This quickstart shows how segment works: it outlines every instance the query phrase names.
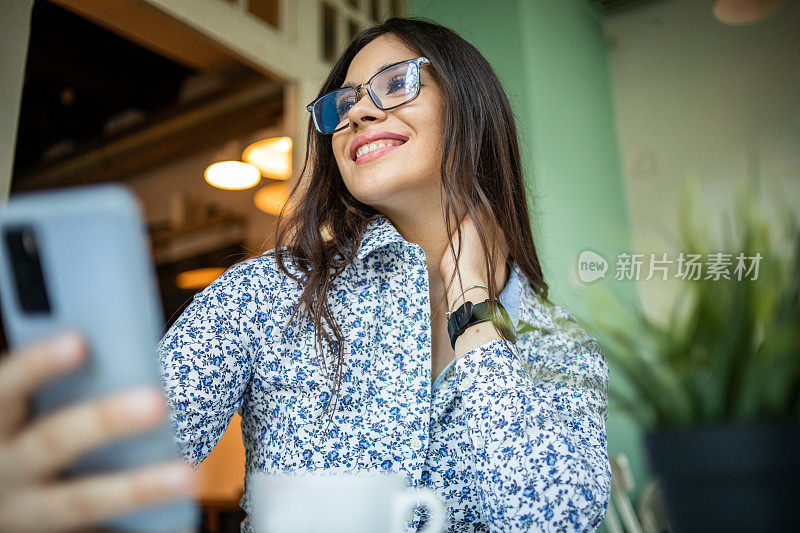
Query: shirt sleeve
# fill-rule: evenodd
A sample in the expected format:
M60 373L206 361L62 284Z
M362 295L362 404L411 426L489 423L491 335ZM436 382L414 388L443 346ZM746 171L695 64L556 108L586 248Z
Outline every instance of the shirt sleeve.
M465 410L469 435L474 451L477 489L480 493L485 517L495 531L592 531L603 521L609 497L611 476L606 444L608 366L596 340L582 330L571 315L562 310L565 325L527 334L535 337L507 344L500 340L493 340L468 352L456 362L455 374ZM532 353L520 355L517 346L529 346Z
M235 266L197 294L158 344L158 355L163 387L169 404L171 420L180 456L196 468L213 449L221 438L232 416L239 408L251 374L251 359L244 336L240 333L244 306L249 298L247 291L241 289Z

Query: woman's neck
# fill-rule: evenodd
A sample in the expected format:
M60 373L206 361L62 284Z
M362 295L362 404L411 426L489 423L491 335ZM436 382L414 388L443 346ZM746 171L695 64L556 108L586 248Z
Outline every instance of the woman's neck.
M406 241L418 244L423 250L425 254L429 280L429 284L432 310L441 309L441 313L445 312L446 303L444 282L440 272L440 266L441 260L450 243L451 238L445 226L444 216L421 213L420 215L390 216L391 221L400 234Z

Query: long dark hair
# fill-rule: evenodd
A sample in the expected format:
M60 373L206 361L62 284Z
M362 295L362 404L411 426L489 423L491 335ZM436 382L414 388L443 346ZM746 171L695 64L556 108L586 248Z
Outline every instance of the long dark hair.
M508 241L510 258L517 264L538 296L548 303L547 292L531 231L516 129L511 105L491 66L478 50L453 31L435 23L420 18L390 18L383 23L367 29L355 36L336 62L318 93L318 98L344 84L347 70L354 56L373 39L385 34L392 34L417 53L432 62L425 72L431 72L443 92L445 104L441 169L444 213L448 235L452 235L451 220L458 214L469 214L473 221L495 221ZM338 398L344 355L344 338L332 314L326 294L330 283L355 257L366 225L379 212L355 199L345 186L334 157L330 135L318 134L309 116L306 155L300 178L290 194L287 205L298 206L280 215L276 231L274 252L279 270L305 286L295 311L306 312L314 324L318 357L334 383L333 388ZM483 224L476 224L487 259L490 298L496 298L494 270L488 266L496 264L495 252L487 247L490 238ZM323 343L331 350L332 361L324 361ZM292 263L299 275L287 267L287 260ZM310 159L310 174L306 173Z

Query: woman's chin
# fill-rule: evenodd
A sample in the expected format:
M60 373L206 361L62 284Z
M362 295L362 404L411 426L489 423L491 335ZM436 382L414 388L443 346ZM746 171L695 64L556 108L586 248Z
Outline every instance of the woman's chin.
M401 192L402 188L398 187L398 180L396 176L387 172L358 172L347 181L346 185L351 194L364 204L373 205L373 202L384 202L394 196Z
M384 214L398 203L393 201L394 195L390 192L374 191L368 194L360 194L355 196L360 202L371 207L376 210Z

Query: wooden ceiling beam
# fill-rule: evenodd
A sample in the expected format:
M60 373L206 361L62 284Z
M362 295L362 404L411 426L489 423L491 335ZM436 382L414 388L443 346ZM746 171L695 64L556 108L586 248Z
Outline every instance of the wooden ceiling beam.
M195 30L147 3L139 0L50 0L51 2L95 23L139 45L195 71L206 73L225 74L238 71L243 67L226 49L202 33Z
M128 133L109 139L100 139L76 153L59 160L38 165L19 175L15 175L12 185L14 191L19 191L69 185L121 180L163 164L202 151L212 149L229 140L250 134L254 131L281 124L283 116L283 89L281 85L259 80L212 99L201 101L187 108L179 107L162 117L158 117Z

